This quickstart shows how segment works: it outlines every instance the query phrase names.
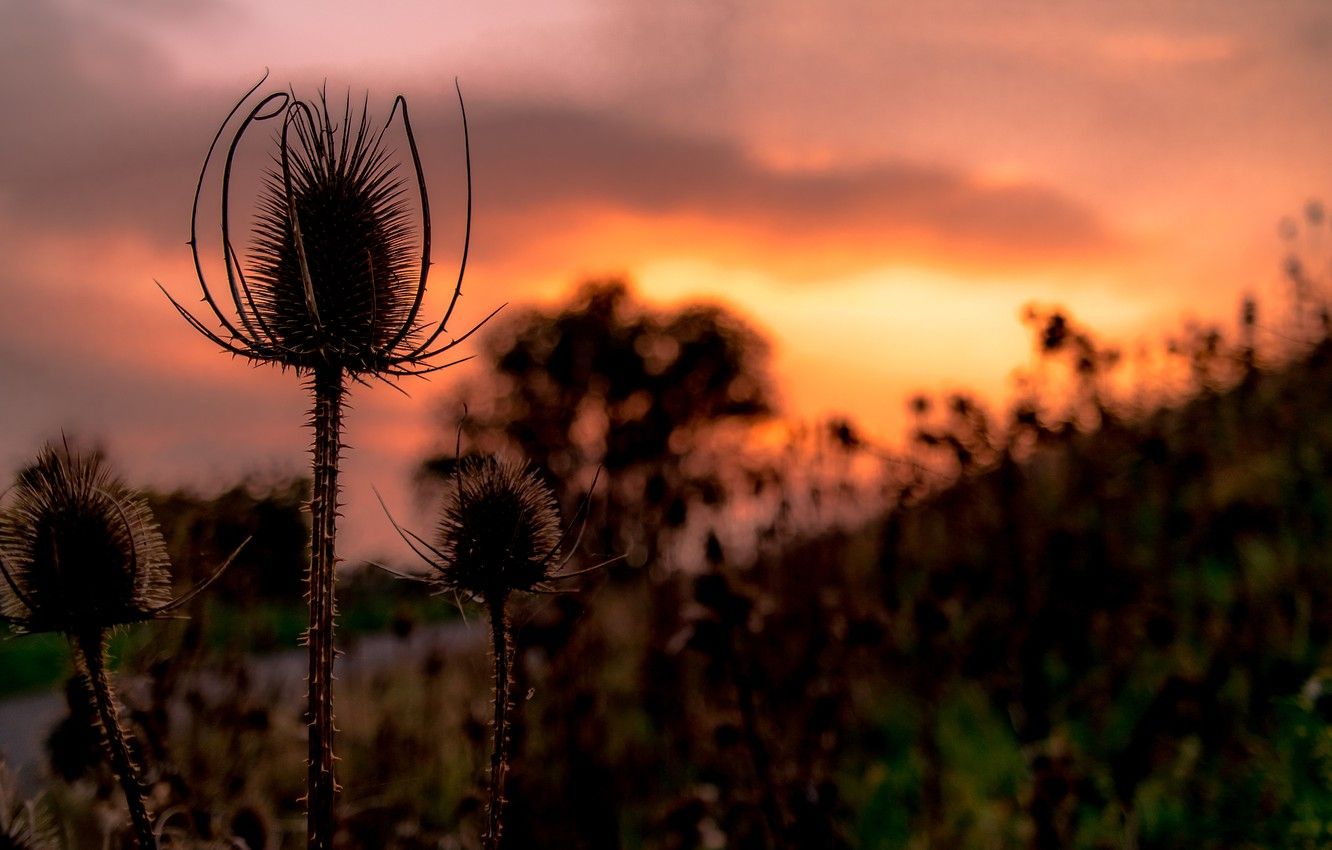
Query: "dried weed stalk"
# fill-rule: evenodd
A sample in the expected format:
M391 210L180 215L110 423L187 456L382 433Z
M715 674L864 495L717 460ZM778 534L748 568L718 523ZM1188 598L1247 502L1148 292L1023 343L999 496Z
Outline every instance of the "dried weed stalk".
M282 91L266 95L242 115L226 149L222 176L220 229L226 287L222 294L205 279L198 238L200 195L218 144L263 80L238 102L219 129L205 159L195 193L190 242L208 321L201 320L172 298L172 303L193 328L224 350L252 361L294 369L312 392L313 474L311 556L307 579L309 671L308 847L327 850L333 841L335 797L332 680L334 653L336 526L343 404L348 382L425 375L453 364L435 361L474 333L479 325L456 339L442 339L461 292L470 236L471 208L470 149L467 145L467 227L457 279L447 310L437 323L420 319L430 264L431 240L430 210L422 166L405 99L398 95L385 125L373 125L364 106L358 111L348 101L334 113L324 92L309 102ZM231 184L237 148L252 126L276 121L276 151L257 210L252 252L243 264L231 240ZM396 116L401 116L419 203L420 229L414 229L407 182L384 137Z

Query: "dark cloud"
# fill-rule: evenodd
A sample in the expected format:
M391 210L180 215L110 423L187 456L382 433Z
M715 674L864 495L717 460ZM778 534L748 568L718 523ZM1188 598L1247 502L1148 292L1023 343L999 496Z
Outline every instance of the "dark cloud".
M474 103L471 112L478 215L536 215L579 207L621 210L646 216L687 214L793 242L838 243L843 250L889 252L904 239L929 241L971 254L993 252L1036 260L1100 251L1114 242L1103 223L1083 206L1053 189L1033 184L991 186L948 166L897 162L797 173L766 167L732 141L679 134L576 106ZM166 59L123 33L82 20L75 26L68 8L55 4L18 4L0 40L0 55L24 72L0 74L0 101L8 103L12 122L0 142L0 205L29 223L63 229L134 229L161 246L183 242L188 236L189 202L206 144L238 91L187 91L173 84ZM456 180L460 159L457 105L444 94L413 100L419 133L431 160L432 189ZM486 233L496 251L521 247L523 232ZM250 164L263 164L256 145Z
M55 2L10 4L0 34L0 102L6 106L6 132L0 135L0 208L27 223L74 232L82 228L139 230L155 240L184 241L188 236L188 205L201 150L207 143L205 115L217 112L211 99L181 90L172 83L168 63L144 41Z
M489 103L469 107L478 216L519 214L542 222L543 230L558 229L561 213L580 208L611 209L650 217L684 215L753 231L797 245L808 242L841 243L839 247L864 252L867 262L891 257L894 247L922 241L948 246L972 262L998 256L1034 262L1094 254L1114 247L1116 240L1104 222L1077 201L1053 189L1033 183L989 184L964 172L941 165L894 162L806 171L782 170L761 162L732 141L675 134L594 111L567 107ZM415 105L419 136L430 141L436 167L430 173L458 171L461 155L456 104L441 99ZM485 232L481 237L499 251L521 246L523 232Z

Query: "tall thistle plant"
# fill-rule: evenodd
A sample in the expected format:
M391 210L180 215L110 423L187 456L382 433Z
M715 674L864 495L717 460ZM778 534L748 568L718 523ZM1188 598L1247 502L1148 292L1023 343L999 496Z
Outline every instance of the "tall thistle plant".
M124 792L137 845L144 850L157 847L139 770L129 746L106 670L107 632L123 625L164 617L184 605L215 579L232 559L228 559L210 578L176 600L170 600L170 568L163 537L144 499L113 476L97 454L79 454L63 444L44 446L35 463L20 473L0 517L0 612L18 633L58 632L68 636L76 665L90 686L107 756Z
M471 205L470 145L462 112L467 169L467 228L458 275L447 310L437 323L420 319L432 251L430 213L422 166L404 97L397 96L385 125L373 125L365 108L354 110L349 101L335 116L324 94L308 102L281 91L266 95L242 115L242 109L263 83L263 79L234 106L211 143L195 190L190 242L206 312L199 319L173 298L171 302L192 327L226 352L293 370L303 379L312 396L313 459L312 534L307 580L309 671L308 847L331 847L335 796L332 679L334 652L336 525L342 414L347 382L424 375L453 364L437 361L477 329L454 339L442 339L460 293L470 237ZM257 203L252 248L244 263L232 243L231 186L236 149L249 131L263 121L275 125L273 163ZM220 291L205 279L198 238L200 194L220 141L240 115L227 147L222 171L220 233L226 288ZM408 181L384 138L396 116L404 128L419 207L419 233L414 225Z
M512 641L508 605L511 594L556 592L556 582L601 568L602 564L575 572L561 571L569 559L559 560L569 532L561 531L558 506L551 490L530 467L487 456L459 461L450 491L442 507L433 543L399 525L388 515L396 530L431 570L423 576L396 574L402 577L421 581L437 592L475 600L487 609L492 641L494 715L487 820L483 845L486 850L499 850L504 826L505 784L509 767L512 664ZM578 511L583 514L589 505L586 498ZM577 539L570 548L577 550Z

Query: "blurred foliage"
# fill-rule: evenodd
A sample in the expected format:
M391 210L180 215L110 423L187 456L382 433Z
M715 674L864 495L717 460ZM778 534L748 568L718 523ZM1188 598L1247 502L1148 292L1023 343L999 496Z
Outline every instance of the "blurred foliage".
M302 602L305 555L308 538L308 480L292 479L269 483L243 482L211 498L183 491L146 494L164 534L177 577L177 594L206 579L244 540L249 540L231 565L185 613L188 619L123 628L111 635L111 668L145 669L171 653L194 662L206 657L272 653L296 648L308 624L308 611ZM423 596L381 571L364 565L348 571L338 589L341 610L340 634L350 641L363 634L408 632L417 624L451 620L458 615L454 601ZM0 697L45 688L62 681L71 671L67 641L61 635L33 635L10 641L7 629L0 624Z
M444 430L450 437L442 452L421 464L425 480L447 481L456 466L453 437L459 428L468 452L509 453L529 461L546 476L568 511L580 502L597 466L605 470L588 534L600 551L624 554L631 565L639 567L656 558L664 536L686 527L692 508L706 510L722 503L728 485L715 455L726 450L708 441L733 425L741 428L767 417L774 411L766 341L734 314L717 306L688 305L674 311L655 311L637 299L623 280L587 282L567 304L549 311L532 309L510 317L482 341L483 376L465 387L445 409Z
M180 582L190 586L206 577L244 542L233 564L210 589L210 597L234 602L258 599L298 599L304 588L303 574L309 535L307 509L310 497L309 479L297 478L272 482L244 482L210 498L183 491L152 495L149 501L161 526Z
M1036 353L1014 409L999 417L968 396L915 399L911 452L887 464L875 490L858 478L859 461L883 454L843 420L765 456L711 450L739 427L753 440L771 420L772 398L718 387L764 387L761 346L720 310L651 312L619 284L587 287L562 309L524 314L488 342L488 377L464 389L466 450L519 449L554 470L568 507L580 499L597 463L611 479L593 509L593 552L643 546L643 563L580 577L580 592L530 599L516 613L515 689L527 701L514 734L507 847L704 848L1323 848L1332 846L1332 364L1332 344L1314 321L1280 351L1261 343L1256 304L1245 304L1236 339L1207 326L1186 327L1153 362L1109 348L1062 310L1034 308L1027 316ZM341 846L375 848L477 847L489 708L480 625L428 650L405 641L392 662L341 681ZM237 812L263 824L268 847L301 847L301 706L258 685L260 665L235 659L200 686L194 657L170 655L127 697L155 774L159 807L204 839L239 833ZM69 819L96 807L97 772L69 755L51 797ZM636 393L672 395L654 372L698 388L699 414ZM722 339L693 361L653 360L700 336ZM855 527L827 508L833 497L873 509L874 520ZM788 520L797 509L826 520L821 534ZM446 480L455 456L443 452L426 469ZM1124 376L1174 374L1150 386ZM691 528L694 546L667 546Z
M940 490L923 484L884 523L881 554L883 612L892 624L890 679L910 684L926 728L916 733L925 793L912 812L917 831L950 846L980 846L1003 830L979 829L977 804L1007 801L1012 808L1001 821L1020 828L1019 847L1328 847L1328 783L1323 675L1332 658L1332 420L1326 400L1332 387L1332 342L1314 337L1296 359L1268 372L1256 367L1251 332L1255 308L1247 304L1238 345L1216 331L1191 329L1169 349L1188 366L1193 392L1185 401L1138 414L1104 390L1117 363L1058 311L1031 317L1044 361L1065 363L1078 390L1064 395L1063 417L1049 417L1049 402L1034 395L1018 406L1011 423L995 423L956 398L944 423L917 429L925 456L946 456L955 484ZM946 741L969 735L949 727L950 705L962 688L985 696L971 716L999 718L1000 735L951 751ZM1005 791L994 785L977 802L948 787L948 777L968 753L986 752L989 765L965 770L973 787L1006 760L1018 783Z

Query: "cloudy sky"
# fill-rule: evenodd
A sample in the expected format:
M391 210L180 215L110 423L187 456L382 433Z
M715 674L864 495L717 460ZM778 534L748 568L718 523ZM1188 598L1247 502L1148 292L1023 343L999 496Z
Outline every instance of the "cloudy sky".
M791 2L503 1L487 4L126 0L0 0L0 103L6 108L0 150L0 392L5 401L0 463L12 469L59 429L103 440L135 481L163 486L303 469L305 395L292 377L230 359L197 336L174 315L153 282L189 298L197 294L187 243L192 189L209 140L235 100L269 68L269 88L365 92L380 115L399 91L409 98L431 190L436 262L447 272L462 238L461 132L452 80L459 79L469 106L477 199L472 261L457 324L462 329L502 302L556 301L585 276L625 272L657 304L704 297L737 308L774 341L774 370L792 415L848 412L885 439L899 436L908 393L970 386L998 400L1030 349L1017 315L1024 303L1065 304L1088 325L1130 345L1191 317L1229 321L1243 293L1269 293L1277 284L1277 222L1332 187L1331 8L1324 2L1070 0L1059 4L986 0ZM404 472L432 440L432 409L453 378L443 377L401 395L380 387L353 394L346 501L364 505L372 482L405 501ZM347 539L353 553L384 540L380 518L351 506ZM441 275L431 306L440 310L449 282Z

